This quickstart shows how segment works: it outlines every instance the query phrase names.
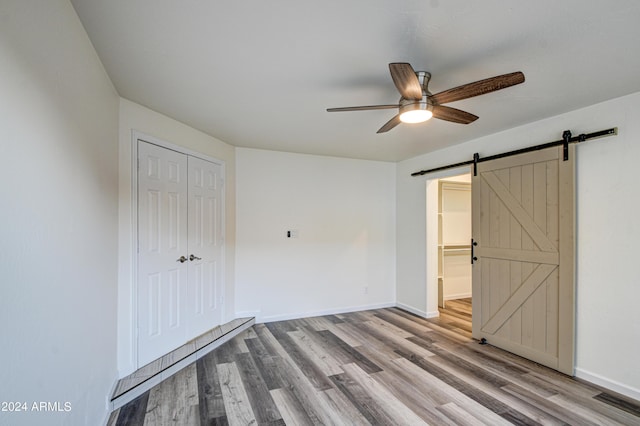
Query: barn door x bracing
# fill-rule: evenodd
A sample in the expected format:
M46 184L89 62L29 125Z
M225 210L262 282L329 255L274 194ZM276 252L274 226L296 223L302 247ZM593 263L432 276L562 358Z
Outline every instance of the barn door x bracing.
M574 146L570 145L568 161L564 161L561 146L477 164L477 176L473 177L472 190L473 237L475 261L473 267L473 338L485 339L491 344L567 374L573 375L574 361L574 325L575 309L574 264Z

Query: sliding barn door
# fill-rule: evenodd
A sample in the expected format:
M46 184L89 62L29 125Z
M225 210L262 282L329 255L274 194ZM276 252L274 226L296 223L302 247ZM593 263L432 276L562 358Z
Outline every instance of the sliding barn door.
M473 338L485 339L491 344L573 376L574 362L574 332L575 302L574 271L574 145L570 147L569 161L564 161L561 146L478 164L472 187L474 254L476 258L473 267Z

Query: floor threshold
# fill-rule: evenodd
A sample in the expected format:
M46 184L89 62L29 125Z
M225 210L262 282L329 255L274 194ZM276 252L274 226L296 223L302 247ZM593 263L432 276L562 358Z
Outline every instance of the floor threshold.
M255 317L249 317L236 319L216 327L167 354L142 367L133 373L119 380L116 386L110 401L112 411L119 408L143 394L157 384L241 333L255 324Z

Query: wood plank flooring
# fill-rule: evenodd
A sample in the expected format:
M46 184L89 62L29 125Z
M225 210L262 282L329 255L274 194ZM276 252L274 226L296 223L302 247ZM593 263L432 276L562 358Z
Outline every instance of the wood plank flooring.
M571 378L488 345L482 346L471 339L470 304L469 300L448 301L439 318L426 320L396 308L374 310L255 325L111 414L108 425L307 425L324 424L347 425L480 425L484 424L551 425L640 425L640 402L601 389Z

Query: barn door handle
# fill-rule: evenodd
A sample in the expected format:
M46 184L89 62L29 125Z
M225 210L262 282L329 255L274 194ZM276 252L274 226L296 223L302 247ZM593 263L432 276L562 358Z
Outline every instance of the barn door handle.
M181 257L177 259L177 262L183 263L187 261L188 260L185 256L181 256Z
M471 264L473 265L475 260L476 262L478 259L474 254L474 247L477 246L478 243L472 239L471 240Z
M202 260L201 258L196 256L192 254L191 254L189 258L190 261L198 260Z

